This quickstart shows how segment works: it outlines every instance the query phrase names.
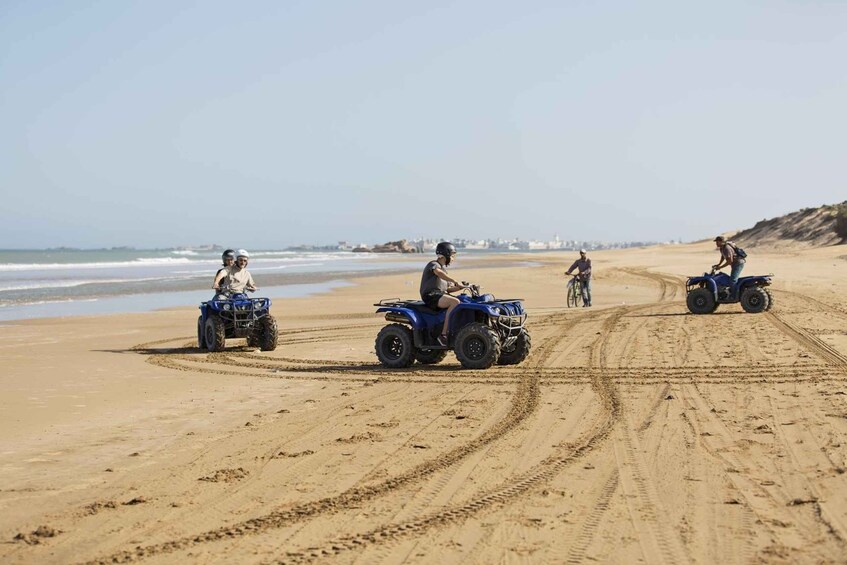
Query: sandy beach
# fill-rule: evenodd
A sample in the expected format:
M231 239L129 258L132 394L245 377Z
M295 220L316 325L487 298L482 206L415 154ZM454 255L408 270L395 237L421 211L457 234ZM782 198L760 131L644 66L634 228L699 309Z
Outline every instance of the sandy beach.
M847 253L845 246L753 248L743 275L774 273L775 308L764 314L746 314L737 303L700 317L686 313L684 280L718 262L713 242L591 253L595 272L593 308L566 308L563 272L577 256L572 252L537 253L490 257L450 268L455 277L480 283L488 293L525 299L533 351L522 365L463 371L452 353L439 365L387 371L377 364L373 339L386 322L371 305L383 297L417 298L418 272L349 279L354 284L306 298L274 300L273 311L280 324L280 346L273 352L256 351L233 339L225 352L210 354L195 347L196 308L107 316L0 323L3 368L0 384L0 562L9 563L651 563L844 563L847 550Z

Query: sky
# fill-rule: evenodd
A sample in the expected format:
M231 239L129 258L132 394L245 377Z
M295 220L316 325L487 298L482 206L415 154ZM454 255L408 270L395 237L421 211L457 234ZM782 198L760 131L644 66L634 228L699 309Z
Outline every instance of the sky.
M500 238L629 241L698 240L799 209L847 200L845 141L847 129L847 3L833 1L571 2L224 1L1 1L0 12L0 248L84 247L163 247L237 241L251 249L345 241L375 243L402 238Z

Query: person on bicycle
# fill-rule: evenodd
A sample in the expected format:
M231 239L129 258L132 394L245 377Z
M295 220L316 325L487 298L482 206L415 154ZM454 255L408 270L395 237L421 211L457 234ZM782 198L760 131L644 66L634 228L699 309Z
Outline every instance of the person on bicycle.
M738 254L736 245L732 241L727 241L724 236L717 236L714 240L716 247L720 252L721 259L718 264L714 265L712 268L717 271L726 266L731 266L731 272L730 276L733 284L732 289L733 297L736 290L736 286L740 275L747 261Z
M249 260L249 253L243 249L239 249L235 254L235 260L234 264L227 268L219 271L214 282L214 287L218 292L243 293L246 291L255 291L257 289L250 273L246 268Z
M447 347L448 343L449 322L451 313L459 303L459 299L448 294L466 287L459 282L449 276L447 272L447 266L451 264L456 254L456 247L451 242L439 242L436 247L436 259L429 262L423 270L420 287L421 298L427 307L434 309L447 309L442 331L438 339L439 345Z
M591 260L587 257L587 253L586 249L580 249L580 258L574 262L565 274L569 276L573 270L578 269L578 275L580 279L582 289L583 307L591 307L591 279L592 275Z

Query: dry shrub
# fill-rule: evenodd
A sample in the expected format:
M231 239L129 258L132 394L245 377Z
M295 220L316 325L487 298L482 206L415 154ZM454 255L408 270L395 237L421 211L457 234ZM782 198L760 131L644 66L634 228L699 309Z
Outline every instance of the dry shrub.
M844 240L847 240L847 202L837 206L835 226L836 233Z

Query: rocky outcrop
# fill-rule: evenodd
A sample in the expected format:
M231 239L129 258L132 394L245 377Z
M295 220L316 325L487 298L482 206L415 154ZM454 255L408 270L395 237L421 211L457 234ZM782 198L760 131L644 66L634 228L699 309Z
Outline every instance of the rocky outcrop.
M416 253L418 250L414 247L408 244L407 240L403 239L402 240L389 242L379 245L373 246L375 247L371 250L376 253Z

